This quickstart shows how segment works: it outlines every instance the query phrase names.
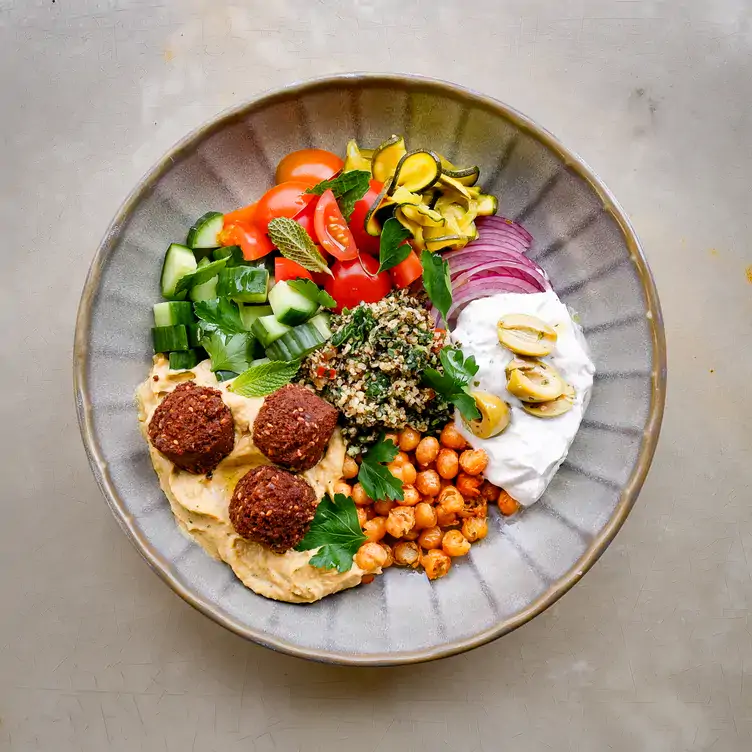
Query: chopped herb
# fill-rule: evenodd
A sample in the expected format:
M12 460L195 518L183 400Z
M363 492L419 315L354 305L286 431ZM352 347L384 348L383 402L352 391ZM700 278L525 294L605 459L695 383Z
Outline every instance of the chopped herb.
M253 341L252 336L248 333L226 335L218 331L214 331L201 338L200 343L205 348L211 359L211 371L230 371L238 373L248 369L252 356L251 352Z
M376 323L372 310L365 305L361 305L353 309L350 320L340 329L334 332L331 341L336 348L346 342L354 344L364 343Z
M200 325L203 332L208 333L215 331L219 331L225 334L245 333L242 323L238 306L228 298L218 298L194 303L194 313L200 321Z
M404 496L401 480L395 477L384 464L393 461L399 450L393 441L384 439L382 435L378 442L371 447L363 456L359 471L358 478L367 496L375 501L386 500L402 500Z
M440 360L444 370L443 374L432 368L426 369L423 374L423 381L437 392L445 400L455 405L466 420L478 420L481 416L474 399L469 393L468 385L479 369L473 355L466 359L459 348L444 347L440 353Z

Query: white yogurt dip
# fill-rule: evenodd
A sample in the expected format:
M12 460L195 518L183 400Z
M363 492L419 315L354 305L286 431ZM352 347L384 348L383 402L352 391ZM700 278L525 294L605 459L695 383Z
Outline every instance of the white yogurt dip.
M488 439L480 439L470 432L457 414L458 428L474 448L482 448L487 452L489 460L485 475L491 482L505 490L522 505L529 506L539 499L568 453L590 399L595 368L589 356L581 328L573 322L567 309L553 291L531 294L504 293L473 301L461 313L452 337L461 347L466 358L473 354L480 368L470 388L486 391L505 400L511 406L511 422L503 433ZM502 316L516 313L536 316L557 330L557 342L552 354L544 359L556 367L564 379L574 387L576 394L574 408L556 418L538 418L523 411L519 400L507 391L505 368L514 355L498 342L497 323Z

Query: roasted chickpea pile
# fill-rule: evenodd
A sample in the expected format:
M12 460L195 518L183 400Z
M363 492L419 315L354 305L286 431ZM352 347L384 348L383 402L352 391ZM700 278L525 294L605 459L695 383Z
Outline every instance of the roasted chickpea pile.
M454 558L466 555L472 544L485 538L488 532L487 512L489 503L497 503L503 515L512 515L518 511L520 505L507 494L483 478L488 461L485 451L471 449L452 422L443 428L439 438L424 436L412 428L406 428L399 433L386 435L399 447L398 453L387 469L403 483L404 500L398 501L374 501L366 496L364 489L356 480L359 468L357 460L349 457L345 460L342 479L336 484L335 492L350 495L356 504L361 527L368 540L359 550L355 558L357 565L367 571L397 565L415 568L422 566L430 580L437 579L447 574Z

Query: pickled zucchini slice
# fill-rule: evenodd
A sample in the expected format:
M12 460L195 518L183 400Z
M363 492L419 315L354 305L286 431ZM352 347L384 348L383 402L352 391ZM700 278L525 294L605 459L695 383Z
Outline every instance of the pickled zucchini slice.
M474 166L466 168L459 168L454 165L448 160L442 156L440 156L441 165L443 174L456 180L466 186L474 186L480 175L480 170L478 166Z
M346 155L343 170L345 172L356 170L371 171L371 158L374 150L361 150L358 146L357 142L353 139L348 142L346 148Z
M409 191L415 193L421 192L433 186L442 174L440 158L434 153L427 150L415 150L404 155L396 166L392 185L394 190L398 187L403 187Z
M364 222L364 228L367 234L375 237L381 235L381 225L376 216L377 211L383 206L387 206L393 203L393 200L386 195L391 185L391 177L384 184L382 190L379 194L366 215Z
M374 178L380 182L385 183L387 179L393 176L400 160L407 152L405 145L404 137L394 135L381 144L374 152L371 164L371 170Z

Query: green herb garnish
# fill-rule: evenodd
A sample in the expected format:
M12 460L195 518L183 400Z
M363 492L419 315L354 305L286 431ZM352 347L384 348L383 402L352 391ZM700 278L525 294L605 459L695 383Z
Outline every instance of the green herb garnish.
M228 298L218 298L194 303L194 312L199 320L203 332L209 333L213 331L219 331L226 334L244 333L245 331L243 327L238 306Z
M444 261L438 253L432 253L424 250L421 255L421 263L423 267L423 282L427 293L433 304L441 314L445 321L448 311L452 304L452 293L448 262Z
M252 356L251 352L252 348L253 338L247 333L226 335L218 331L214 331L201 337L200 343L205 348L211 359L211 371L231 371L239 373L248 369Z
M376 323L372 310L366 306L361 305L350 311L344 311L342 316L349 315L350 319L343 327L333 334L331 340L331 344L337 347L348 341L354 345L364 343Z
M261 397L276 391L290 382L298 372L300 365L300 361L285 362L281 361L272 361L252 366L240 374L228 388L230 391L245 397Z
M368 192L371 176L370 171L354 170L345 172L334 178L320 182L311 188L307 189L306 193L318 195L322 195L326 190L332 190L336 200L345 219L349 221L356 203Z
M306 535L296 548L297 551L308 551L315 548L320 549L308 560L311 566L324 569L336 569L341 573L351 570L353 558L362 544L367 540L360 527L354 501L348 496L336 494L333 499L328 496L323 497L317 507L311 526Z
M469 384L479 369L473 355L466 359L459 348L444 347L441 351L439 357L444 370L443 374L432 368L427 368L423 373L422 377L425 384L432 388L447 402L454 404L466 420L478 420L481 416L474 399L469 393Z
M380 238L379 273L392 268L406 259L412 250L411 246L405 242L411 235L410 231L405 228L396 218L392 217L384 222Z
M271 240L283 256L296 262L309 271L318 272L324 272L332 274L325 260L304 228L297 222L292 219L284 217L277 217L270 221L268 227L268 233Z
M336 302L333 297L325 291L321 289L311 280L303 278L288 280L288 286L320 306L331 309L336 307Z
M395 477L384 464L393 461L399 451L396 445L392 440L385 440L382 435L377 443L370 447L363 456L359 471L358 478L367 496L374 501L387 500L403 500L404 496L401 480Z

